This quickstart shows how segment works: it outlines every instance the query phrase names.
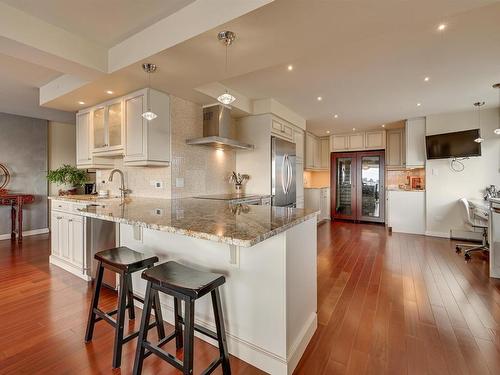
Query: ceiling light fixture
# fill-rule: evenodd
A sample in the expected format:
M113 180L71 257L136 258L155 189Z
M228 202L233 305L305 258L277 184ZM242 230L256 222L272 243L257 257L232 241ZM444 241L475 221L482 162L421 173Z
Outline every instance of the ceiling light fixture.
M228 67L228 47L233 43L236 38L236 34L231 31L222 31L218 33L218 40L224 44L225 48L225 75L227 75ZM234 102L236 98L228 92L227 87L225 92L219 96L218 96L217 100L221 103L225 105L229 105Z
M478 115L478 125L479 131L481 128L481 120L480 113L481 107L485 105L485 104L484 100L483 102L475 102L474 105L477 109ZM484 140L485 139L480 136L474 140L477 143L482 143Z
M437 29L439 31L444 31L446 28L446 24L440 24Z
M143 114L142 112L142 117L149 121L153 120L158 117L156 113L153 112L151 108L150 93L151 86L150 85L150 80L151 74L152 74L157 71L157 67L155 64L149 63L143 63L142 67L144 71L147 75L148 80L147 101L148 104L147 109Z
M79 106L80 105L84 105L86 103L83 101L78 101Z
M320 96L318 96L317 99L318 101L322 101L324 99Z
M493 89L494 88L498 89L499 97L499 103L498 101L499 107L499 121L498 126L495 130L494 128L494 134L499 135L500 135L500 83L497 83L493 85Z
M431 77L425 77L424 80L425 82L429 82L430 78Z
M352 131L356 131L356 128L352 128Z
M330 131L328 130L327 129L326 134L330 134Z
M288 65L287 69L289 70L287 71L292 71L293 70L293 66L292 65Z
M384 127L387 125L383 124L381 126L382 128L386 128Z
M107 90L106 93L110 95L114 94L115 93L111 90Z
M338 114L334 114L334 118L336 119L340 116Z
M420 107L421 105L421 103L417 103L417 107Z

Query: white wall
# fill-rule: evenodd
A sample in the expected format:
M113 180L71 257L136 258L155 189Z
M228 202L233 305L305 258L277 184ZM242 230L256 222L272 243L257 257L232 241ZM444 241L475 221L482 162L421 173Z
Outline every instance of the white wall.
M463 161L465 168L462 172L456 172L450 169L450 159L436 160L428 160L426 167L426 204L427 234L448 237L450 229L463 229L464 227L457 200L462 197L477 199L481 199L486 186L492 184L500 186L500 136L494 134L493 130L499 126L498 108L481 110L481 135L485 140L482 144L482 156L468 159ZM472 111L431 115L426 117L426 131L427 135L478 128L477 112Z
M76 165L76 128L74 124L69 124L50 121L48 125L48 168L52 170L60 167L65 164ZM56 184L49 183L49 195L57 195L59 190Z

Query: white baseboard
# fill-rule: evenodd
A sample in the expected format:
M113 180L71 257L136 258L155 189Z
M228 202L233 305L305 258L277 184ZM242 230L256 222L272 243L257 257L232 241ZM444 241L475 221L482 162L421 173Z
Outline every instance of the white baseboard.
M314 313L308 320L301 331L298 338L292 345L288 358L287 362L288 375L291 375L297 366L305 351L317 328L317 313Z
M49 229L47 228L40 228L42 229L37 229L25 231L23 231L23 237L31 236L36 235L42 234L49 233ZM8 234L0 234L0 240L10 239L11 237L11 233L6 233Z
M427 236L435 237L446 238L450 238L450 233L444 232L426 231L425 234Z
M49 255L49 263L63 269L68 272L88 282L92 281L91 277L83 273L82 269L68 262L53 255Z

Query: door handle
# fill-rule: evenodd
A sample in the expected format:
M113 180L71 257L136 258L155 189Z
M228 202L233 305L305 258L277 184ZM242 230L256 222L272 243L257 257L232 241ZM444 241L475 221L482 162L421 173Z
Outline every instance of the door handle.
M293 169L289 158L287 158L287 162L289 171L288 176L288 181L287 192L290 189L293 178Z
M286 160L286 154L285 154L282 161L282 170L281 177L282 189L285 194L286 194L286 190L284 178L284 172Z

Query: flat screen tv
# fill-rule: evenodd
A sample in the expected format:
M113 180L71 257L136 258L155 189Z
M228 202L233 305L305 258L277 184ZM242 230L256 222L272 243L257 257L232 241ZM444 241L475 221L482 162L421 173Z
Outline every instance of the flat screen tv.
M475 142L475 139L480 138L480 130L478 129L441 134L426 136L426 149L427 159L463 158L477 156L481 156L481 143Z

